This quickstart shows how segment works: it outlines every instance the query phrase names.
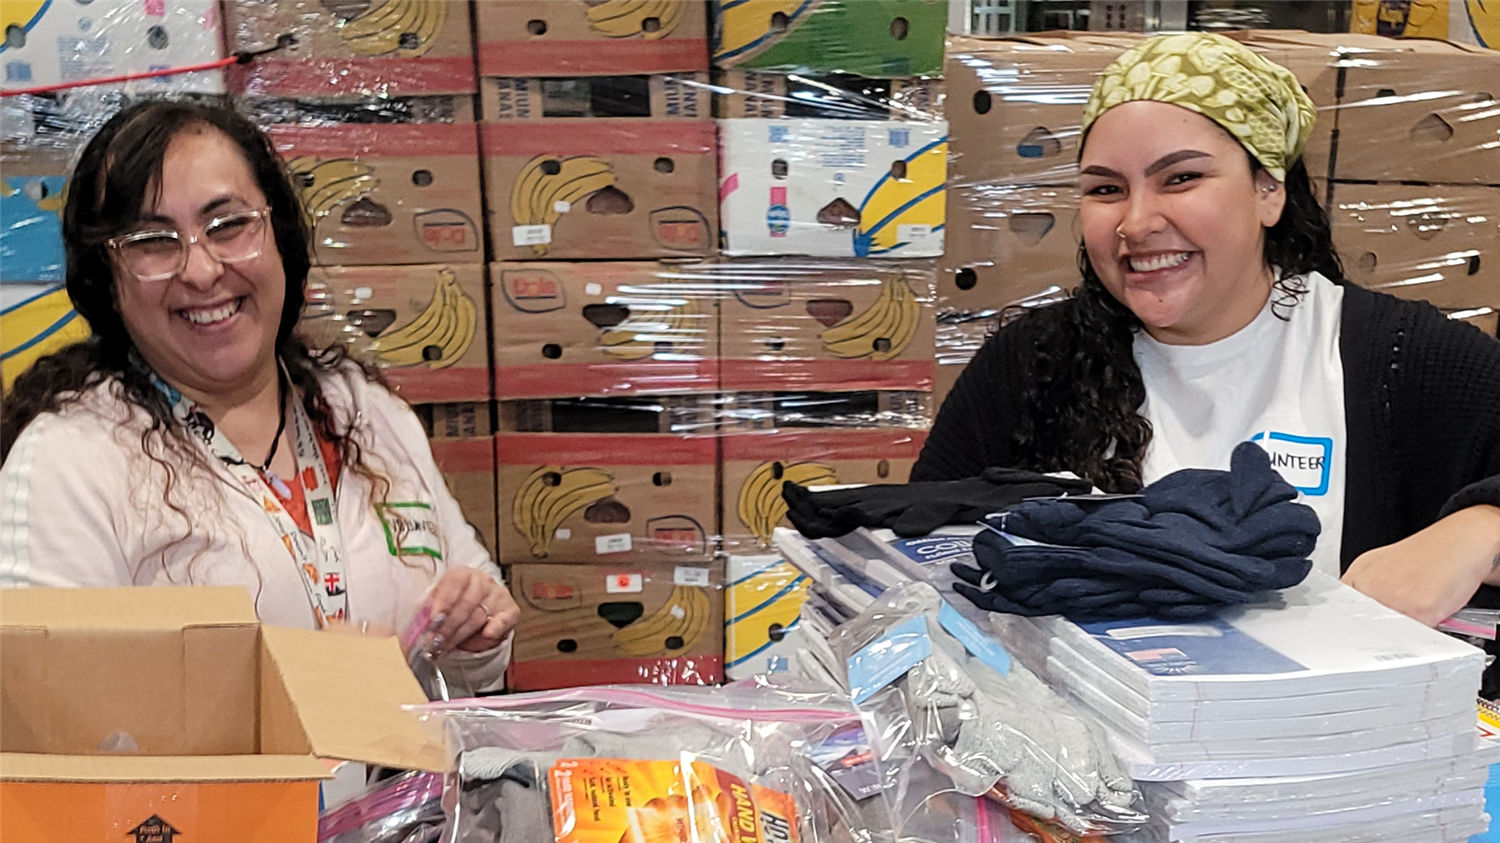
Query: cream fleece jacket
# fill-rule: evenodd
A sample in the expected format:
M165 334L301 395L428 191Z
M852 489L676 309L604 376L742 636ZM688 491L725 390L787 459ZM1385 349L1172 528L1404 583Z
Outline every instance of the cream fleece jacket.
M215 459L205 468L175 453L166 457L176 470L170 495L180 512L166 503L166 471L146 456L141 437L150 428L149 414L120 397L119 383L106 381L60 412L40 415L19 436L0 471L0 587L96 587L160 585L244 585L254 597L260 620L275 626L315 628L314 617L299 570L255 498L237 491L233 476ZM402 400L350 367L326 378L323 391L339 426L354 418L354 435L366 464L391 481L384 503L429 506L432 536L408 534L399 547L436 546L442 558L416 553L397 554L398 534L388 530L370 483L346 466L338 481L337 499L351 621L401 630L414 617L430 585L449 567L478 567L500 580L500 573L446 485L419 420ZM455 652L440 663L451 682L471 692L499 689L511 650L510 640L484 655Z

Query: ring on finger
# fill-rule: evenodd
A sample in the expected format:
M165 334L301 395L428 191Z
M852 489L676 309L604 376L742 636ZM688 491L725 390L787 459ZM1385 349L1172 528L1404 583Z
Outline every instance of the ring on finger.
M485 613L487 622L493 619L493 614L485 604L481 602L478 607Z

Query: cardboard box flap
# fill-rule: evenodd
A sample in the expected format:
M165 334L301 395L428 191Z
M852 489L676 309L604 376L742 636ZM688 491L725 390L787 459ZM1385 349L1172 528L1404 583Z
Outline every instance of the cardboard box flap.
M237 587L151 587L147 588L52 589L0 589L0 626L102 630L172 630L198 626L254 625L259 622L248 590Z
M302 780L330 778L331 774L325 764L310 756L282 755L190 756L150 756L128 755L90 756L16 753L0 753L0 781L121 782L209 782Z
M429 732L417 717L401 706L428 702L394 638L376 639L267 626L261 630L273 663L287 689L316 756L392 767L444 772L445 756L437 734Z

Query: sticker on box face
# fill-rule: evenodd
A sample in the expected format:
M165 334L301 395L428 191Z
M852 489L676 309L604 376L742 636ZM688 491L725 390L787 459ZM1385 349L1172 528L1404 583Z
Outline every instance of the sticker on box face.
M711 584L709 568L677 566L674 571L674 584L678 586L701 587L706 587Z
M639 593L643 591L644 579L643 575L637 571L607 575L605 586L607 594Z
M596 537L595 542L596 553L602 555L629 552L632 548L632 536L628 533L621 533Z
M547 224L538 224L534 225L512 226L512 240L515 247L546 245L552 243L552 226Z

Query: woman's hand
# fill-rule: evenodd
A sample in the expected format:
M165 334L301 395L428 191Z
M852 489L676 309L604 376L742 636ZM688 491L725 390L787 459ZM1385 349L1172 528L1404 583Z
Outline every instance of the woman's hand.
M1341 580L1385 605L1433 628L1466 605L1481 584L1500 584L1500 507L1481 505L1462 509L1401 541L1368 551L1354 560Z
M472 652L485 652L500 645L519 620L519 609L507 589L484 570L468 567L447 570L436 583L428 600L431 617L428 635L424 636L425 649L436 658L456 649Z

